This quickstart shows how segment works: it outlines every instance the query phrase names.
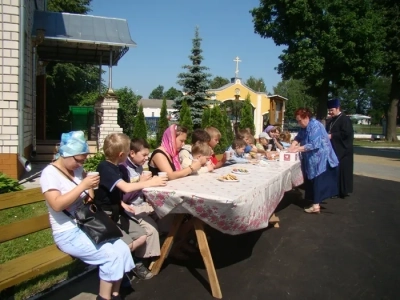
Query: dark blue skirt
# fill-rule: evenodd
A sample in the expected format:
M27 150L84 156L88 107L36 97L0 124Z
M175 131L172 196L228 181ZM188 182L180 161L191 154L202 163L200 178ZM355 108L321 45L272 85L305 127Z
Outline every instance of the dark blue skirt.
M317 204L330 197L337 196L339 192L338 189L338 175L339 177L338 167L330 167L329 163L327 163L327 167L326 171L312 179L308 179L303 168L305 191L305 199L310 200L314 203Z

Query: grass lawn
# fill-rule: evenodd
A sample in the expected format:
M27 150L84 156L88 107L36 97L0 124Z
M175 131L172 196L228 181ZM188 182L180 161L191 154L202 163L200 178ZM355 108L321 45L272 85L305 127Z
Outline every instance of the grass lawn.
M396 142L388 142L383 140L381 141L377 140L377 141L355 139L354 142L354 146L363 147L399 147L400 149L400 141Z
M383 132L382 126L363 125L353 124L354 133L359 134L382 134ZM400 135L400 127L397 127L397 134Z
M12 300L26 299L33 295L45 290L58 283L68 278L75 276L83 271L87 266L79 260L60 267L59 269L52 271L21 284L10 288L0 292L0 299L14 299ZM54 243L50 228L21 237L6 242L0 243L0 264L50 245ZM13 208L0 210L0 225L8 224L44 214L48 212L44 201Z

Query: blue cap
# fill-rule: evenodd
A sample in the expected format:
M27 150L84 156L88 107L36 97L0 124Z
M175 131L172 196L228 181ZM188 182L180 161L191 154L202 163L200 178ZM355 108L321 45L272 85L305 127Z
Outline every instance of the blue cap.
M332 98L334 99L329 99L327 104L327 108L330 109L335 108L339 108L340 106L340 100L337 98Z

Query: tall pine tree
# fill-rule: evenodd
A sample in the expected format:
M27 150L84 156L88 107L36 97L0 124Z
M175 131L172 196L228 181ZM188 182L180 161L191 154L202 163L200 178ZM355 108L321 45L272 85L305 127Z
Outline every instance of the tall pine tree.
M239 125L239 129L245 129L250 128L251 134L254 135L255 133L254 118L253 111L253 107L250 100L250 95L248 94L244 102L244 104L241 110L241 117Z
M191 115L190 110L185 100L182 103L182 107L180 111L180 115L179 124L187 129L187 141L186 141L189 145L191 142L191 137L193 130L193 123Z
M210 126L211 113L211 109L210 107L206 107L203 112L201 126L203 129L209 126Z
M167 106L166 101L166 97L164 97L163 100L160 113L160 117L158 121L158 126L156 136L157 145L161 145L161 142L164 131L168 128L169 124L168 117Z
M219 143L215 148L214 151L216 154L220 154L224 152L228 143L227 140L226 133L225 118L224 118L219 105L215 105L211 110L211 115L209 127L210 126L217 128L220 132L221 136Z
M143 106L144 105L140 104L137 116L135 118L134 125L133 138L141 138L147 140L147 128L144 114L143 110Z
M191 55L189 57L192 62L192 65L186 65L182 67L188 71L179 74L177 83L182 86L183 95L175 99L174 107L179 113L182 107L182 102L186 101L190 109L193 122L194 128L201 128L202 116L204 109L207 105L207 100L205 100L211 96L206 92L209 88L211 74L207 73L208 68L200 65L203 59L201 45L201 40L198 27L195 28L195 36L193 40L193 47L191 51Z

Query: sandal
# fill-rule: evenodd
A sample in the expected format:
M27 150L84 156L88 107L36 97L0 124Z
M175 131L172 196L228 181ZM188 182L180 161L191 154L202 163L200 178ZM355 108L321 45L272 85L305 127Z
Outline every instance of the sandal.
M308 213L315 213L319 214L320 212L320 207L317 208L313 205L309 207L304 209L305 212Z

